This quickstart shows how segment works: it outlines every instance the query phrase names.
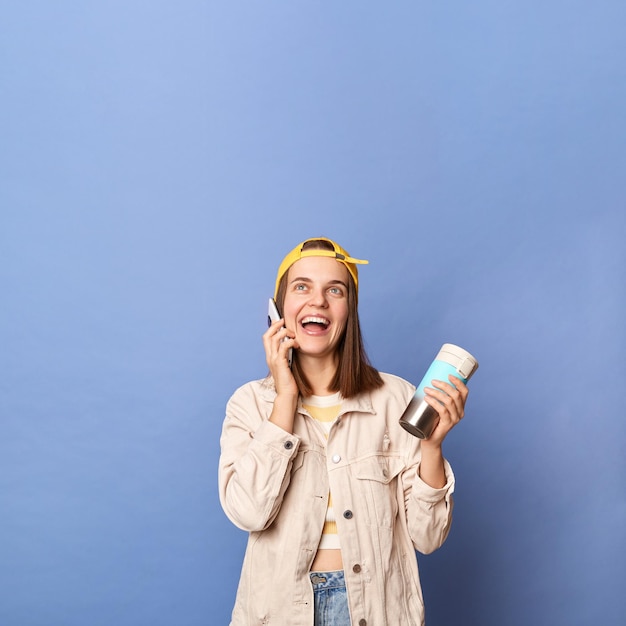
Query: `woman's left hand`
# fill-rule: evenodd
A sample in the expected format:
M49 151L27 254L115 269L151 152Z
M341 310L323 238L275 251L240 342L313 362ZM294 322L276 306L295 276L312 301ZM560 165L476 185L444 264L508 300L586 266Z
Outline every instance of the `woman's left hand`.
M426 402L439 413L439 422L429 438L422 443L429 445L441 445L446 436L454 426L460 422L464 415L464 407L469 391L466 385L456 377L450 374L448 382L433 380L432 386L424 389Z

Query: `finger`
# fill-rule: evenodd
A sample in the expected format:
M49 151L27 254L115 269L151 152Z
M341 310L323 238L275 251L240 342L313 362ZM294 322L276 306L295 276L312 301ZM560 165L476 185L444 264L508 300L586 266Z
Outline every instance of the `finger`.
M467 387L464 382L460 379L453 375L449 375L449 380L452 385L455 389L456 393L452 396L455 402L459 416L459 419L462 419L464 415L464 409L467 398L469 391Z
M435 388L426 387L424 390L424 400L430 405L439 413L440 419L447 420L451 405L453 404L449 395Z
M451 374L448 377L450 382L459 392L464 402L469 394L469 390L467 386L464 381Z
M425 387L426 401L429 397L438 404L428 403L439 412L441 418L445 420L449 419L452 423L456 423L462 418L463 412L463 406L458 391L452 386L446 383L439 381L433 381L433 385L437 385L443 389Z
M432 384L451 397L454 403L456 411L461 419L464 413L464 407L468 391L468 390L463 381L452 375L449 375L449 383L433 380Z
M280 330L282 328L284 328L284 320L280 319L269 324L268 328L265 332L264 334L270 336L274 334Z
M277 355L282 335L284 336L284 328L279 321L272 324L264 334L262 338L268 364L270 364Z
M464 401L461 394L459 390L454 383L459 380L454 377L451 378L455 378L455 381L449 381L452 383L447 385L446 393L448 394L452 401L453 407L451 408L451 412L454 412L458 422L458 420L462 419L464 412Z
M289 349L296 347L296 343L292 333L278 322L271 325L269 329L263 334L263 341L266 354L266 361L272 372L274 367L281 367L289 362L288 355Z
M290 334L288 330L284 327L280 321L279 321L272 324L263 335L264 342L275 343L276 345Z

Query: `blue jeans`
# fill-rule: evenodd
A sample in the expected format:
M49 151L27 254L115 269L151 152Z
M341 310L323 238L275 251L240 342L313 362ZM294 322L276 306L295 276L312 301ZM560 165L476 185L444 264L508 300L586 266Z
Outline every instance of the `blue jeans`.
M343 571L333 571L331 572L311 572L310 577L312 582L314 594L314 626L351 626L344 575Z

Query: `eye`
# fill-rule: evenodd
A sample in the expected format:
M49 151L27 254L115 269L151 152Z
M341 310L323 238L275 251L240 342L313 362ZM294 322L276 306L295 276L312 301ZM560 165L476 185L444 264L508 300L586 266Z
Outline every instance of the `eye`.
M338 286L334 286L334 287L329 288L329 292L334 295L340 295L338 296L344 295L344 291L342 287Z

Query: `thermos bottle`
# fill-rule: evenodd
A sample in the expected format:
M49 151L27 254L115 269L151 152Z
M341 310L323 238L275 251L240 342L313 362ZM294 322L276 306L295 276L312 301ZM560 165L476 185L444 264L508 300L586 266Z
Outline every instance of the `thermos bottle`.
M421 439L429 439L439 420L439 416L436 410L424 400L424 387L431 386L433 379L449 383L448 376L451 374L466 383L478 367L478 362L469 352L453 344L446 343L442 347L424 376L408 406L399 420L400 425L411 434Z

